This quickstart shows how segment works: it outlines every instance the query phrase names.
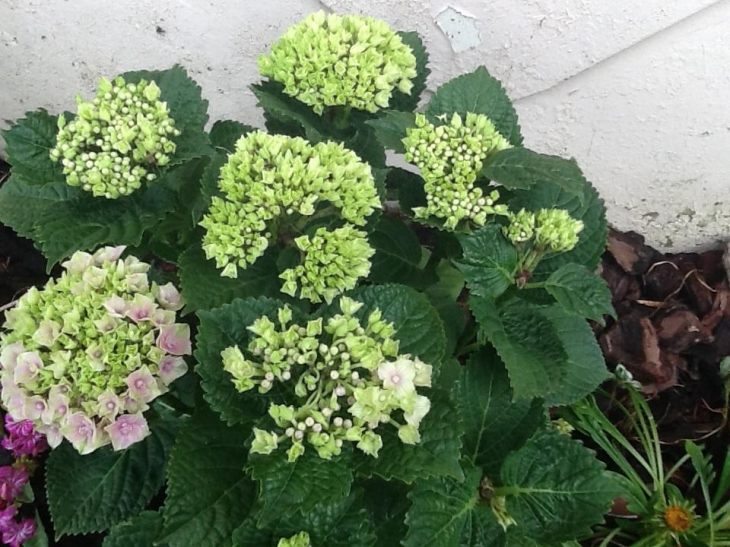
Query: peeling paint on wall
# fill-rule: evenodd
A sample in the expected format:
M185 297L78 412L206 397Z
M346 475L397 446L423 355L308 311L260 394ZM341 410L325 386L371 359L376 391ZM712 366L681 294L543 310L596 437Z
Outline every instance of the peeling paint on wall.
M435 20L440 29L449 40L452 49L456 54L477 47L481 42L481 37L475 18L464 13L451 6L448 6L438 14Z

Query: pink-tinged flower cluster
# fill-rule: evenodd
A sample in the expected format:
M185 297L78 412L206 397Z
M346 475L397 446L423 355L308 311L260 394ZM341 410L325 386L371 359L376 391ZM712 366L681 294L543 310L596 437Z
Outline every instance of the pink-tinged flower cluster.
M19 301L18 305L6 314L6 332L0 335L0 382L2 386L2 401L14 423L29 422L35 431L45 436L49 445L54 448L65 438L83 455L109 444L116 450L121 450L145 438L150 432L143 414L154 399L167 391L169 384L188 371L183 356L191 353L190 329L188 325L176 322L176 313L184 304L178 290L171 284L161 286L148 282L149 265L132 256L122 259L123 247L106 247L93 254L77 252L63 265L66 270L59 279L49 281L43 289L32 288Z
M49 448L45 436L35 431L32 420L24 420L16 421L7 413L4 421L5 435L0 443L2 447L9 451L17 458L25 456L35 457L45 451Z
M18 499L29 479L26 469L21 466L1 466L0 471L0 534L3 544L12 547L19 547L34 536L36 531L36 522L31 518L17 519L17 509Z

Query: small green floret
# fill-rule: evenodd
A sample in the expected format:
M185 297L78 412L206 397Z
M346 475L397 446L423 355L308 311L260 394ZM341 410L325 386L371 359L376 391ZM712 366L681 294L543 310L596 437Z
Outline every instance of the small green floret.
M535 213L522 209L517 213L508 212L509 225L503 228L504 235L514 244L518 244L526 242L533 238L535 230Z
M503 215L507 213L507 206L496 203L500 195L497 190L487 191L475 184L485 159L492 153L511 147L509 143L496 129L493 124L486 116L468 112L464 121L459 114L454 114L448 123L437 126L431 124L423 114L416 114L416 127L407 130L407 137L403 139L406 150L405 159L418 167L425 182L427 206L414 208L416 218L436 217L445 221L444 227L453 230L463 221L467 220L479 226L484 226L489 215Z
M567 252L573 249L577 244L579 240L579 235L584 227L583 221L573 219L567 211L562 209L543 209L538 212L536 216L535 243L538 247L554 252Z
M160 88L153 82L126 83L122 77L116 77L113 82L102 78L95 98L88 102L77 96L77 117L67 123L63 113L58 119L57 145L50 153L50 158L62 164L67 183L71 186L79 187L97 197L116 198L130 194L141 187L143 183L155 180L154 167L167 165L176 148L173 138L180 135L165 103L160 101Z
M301 532L287 539L283 538L278 542L277 547L312 547L312 546L309 534L306 532Z
M358 15L342 16L320 12L311 15L288 29L278 42L273 45L270 54L261 56L258 61L261 74L283 84L285 93L311 106L316 113L321 114L326 106L345 106L373 112L388 106L394 88L409 95L416 73L416 60L410 47L384 22Z

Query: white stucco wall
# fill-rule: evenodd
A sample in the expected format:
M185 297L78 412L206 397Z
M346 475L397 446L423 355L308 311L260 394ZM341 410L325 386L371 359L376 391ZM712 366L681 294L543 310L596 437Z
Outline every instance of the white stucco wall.
M647 235L650 242L668 250L710 246L730 235L730 0L402 0L113 0L0 0L0 128L27 110L44 107L52 111L70 108L76 91L91 94L97 77L140 68L165 68L178 61L188 67L211 103L211 118L232 118L257 124L261 119L247 85L257 80L255 60L284 29L310 11L360 12L383 18L399 29L419 31L426 39L432 59L430 89L453 76L483 64L503 81L516 102L527 145L539 151L576 157L607 201L611 223L622 229L634 229Z

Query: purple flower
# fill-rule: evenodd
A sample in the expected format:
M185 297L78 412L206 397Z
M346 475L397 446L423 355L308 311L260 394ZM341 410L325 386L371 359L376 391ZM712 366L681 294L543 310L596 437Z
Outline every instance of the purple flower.
M11 503L21 492L28 480L28 474L24 467L17 468L10 466L2 466L0 469L0 499Z
M178 356L191 354L190 329L187 324L175 324L162 327L157 339L157 346L170 354Z
M1 533L7 530L11 524L15 524L14 518L17 513L17 509L15 505L10 505L4 509L0 511L0 533Z
M22 547L23 544L34 536L36 532L36 522L32 519L25 519L19 522L13 521L12 520L2 534L2 541L10 547Z
M14 421L10 415L5 415L5 425L6 435L0 443L2 447L12 452L15 457L28 456L34 457L47 450L48 446L45 436L35 431L31 420Z
M118 417L115 422L105 428L106 432L110 435L112 444L114 450L121 450L125 449L133 444L142 440L150 433L147 422L140 412L137 414L128 414Z

